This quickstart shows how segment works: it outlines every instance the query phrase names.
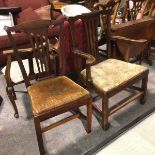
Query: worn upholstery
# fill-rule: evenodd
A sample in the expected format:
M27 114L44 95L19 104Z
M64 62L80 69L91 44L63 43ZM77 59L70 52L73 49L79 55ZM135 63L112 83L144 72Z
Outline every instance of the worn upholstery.
M125 83L126 82L134 77L147 70L147 68L146 67L135 64L133 64L129 63L114 59L108 59L91 67L91 71L92 81L93 85L97 86L99 88L104 92L106 92L115 88L121 84ZM81 73L83 79L86 79L86 70L83 70Z
M54 108L60 107L61 106L65 104L67 105L69 103L78 99L80 99L89 95L89 92L68 78L64 76L58 76L60 77L48 79L35 84L29 87L28 88L28 92L30 96L32 104L33 113L35 114L39 114L43 112L46 112Z

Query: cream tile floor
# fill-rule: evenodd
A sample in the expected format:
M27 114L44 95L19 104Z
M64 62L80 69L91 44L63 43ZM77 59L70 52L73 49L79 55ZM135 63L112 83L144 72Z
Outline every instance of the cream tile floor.
M155 155L155 113L154 113L151 115L139 124L134 127L125 133L113 142L103 149L99 151L96 155Z

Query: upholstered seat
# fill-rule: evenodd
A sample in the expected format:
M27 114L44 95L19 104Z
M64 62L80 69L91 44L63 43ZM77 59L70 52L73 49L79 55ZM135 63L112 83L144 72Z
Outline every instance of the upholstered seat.
M72 102L84 97L86 98L86 96L90 97L89 92L74 82L68 78L64 76L60 76L60 77L45 80L28 87L28 92L31 98L33 113L37 114L48 111L54 108L60 107L61 106Z
M126 82L132 78L133 78L139 74L140 74L148 69L147 68L143 66L138 65L129 63L115 59L107 59L109 60L102 61L102 62L95 65L91 67L91 73L92 81L93 85L97 86L101 90L104 92L106 92L115 88L115 89L121 84ZM83 70L81 73L82 76L85 80L86 78L86 70Z

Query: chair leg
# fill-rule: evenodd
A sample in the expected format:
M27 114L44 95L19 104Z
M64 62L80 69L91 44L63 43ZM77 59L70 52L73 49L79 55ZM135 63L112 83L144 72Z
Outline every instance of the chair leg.
M2 103L3 101L3 99L0 95L0 107Z
M143 80L142 78L142 89L144 93L140 100L140 104L145 104L146 100L146 96L147 88L148 74L147 75Z
M106 130L109 128L109 124L108 119L109 113L108 102L108 98L105 94L102 98L102 127L105 131Z
M41 155L45 155L45 152L43 142L42 134L40 125L40 121L39 118L35 117L34 116L34 121L35 127L37 138L39 148L40 154Z
M17 99L16 94L14 88L12 88L12 94L15 101Z
M91 132L92 118L92 100L90 100L88 104L87 102L87 130L86 128L87 133L90 133Z
M15 112L14 117L17 118L19 117L18 111L15 101L15 99L16 95L15 97L12 89L12 88L9 87L9 89L7 86L6 91L8 96L11 103L13 107Z

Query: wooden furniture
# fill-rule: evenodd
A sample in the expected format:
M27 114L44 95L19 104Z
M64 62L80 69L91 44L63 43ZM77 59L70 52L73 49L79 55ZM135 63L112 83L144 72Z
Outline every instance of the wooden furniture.
M15 100L17 99L16 94L16 92L26 92L24 91L18 91L18 89L14 89L15 85L17 85L24 82L24 80L17 61L16 62L16 57L15 57L12 49L10 50L4 50L3 53L7 58L7 62L6 66L2 69L2 72L5 76L7 87L6 85L6 90L7 94L15 112L14 115L15 119L19 117L18 108L17 108ZM35 74L38 73L37 66L36 68L36 63L32 61L32 48L30 47L30 43L28 43L28 47L30 48L25 47L21 48L18 45L18 49L21 53L22 59L24 59L23 62L27 72L32 80L37 78L35 76ZM50 51L57 50L59 40L56 34L55 38L54 35L50 32L52 32L55 34L55 30L59 33L60 33L60 30L59 25L56 25L56 27L51 27L49 29L49 38L50 40L52 35L53 36L52 39L50 46ZM16 32L18 33L13 33L13 37L17 45L18 43L18 41L16 35L22 34L27 40L27 42L29 42L28 38L25 33L21 32L22 33ZM51 62L52 61L56 61L58 62L58 55L52 52ZM55 64L57 64L53 70L54 74L58 74L58 63ZM19 11L19 8L15 9L17 7L12 7L14 8L9 8L9 10L11 9L16 13L18 13L14 11ZM51 18L53 18L53 11L50 6L49 6L51 10ZM6 12L4 13L9 13L6 11L8 10L4 9ZM54 29L56 29L53 31L50 30L54 28ZM8 37L7 40L9 40ZM16 76L17 74L18 76L18 77ZM7 32L6 35L7 37ZM60 18L59 20L61 20ZM8 24L7 26L9 26Z
M107 23L106 17L105 15L101 15L100 18L100 24L99 24L101 27L101 31L98 38L99 42L98 40L98 46L106 45L106 50L104 50L100 48L99 49L100 53L104 56L108 58L112 57L111 56L110 43L110 37L107 35L110 35L110 30L111 25L114 25L115 24L115 20L117 15L118 8L120 3L120 0L115 0L117 1L111 0L104 3L95 3L94 5L94 9L97 10L103 10L110 9L113 11L109 12L111 19L111 23L109 26L108 24L109 28L109 29L106 28L107 24L106 21ZM107 34L106 30L108 30L109 31Z
M5 53L7 56L7 62L6 67L3 68L2 71L5 76L6 82L6 92L11 103L13 107L15 114L14 112L14 117L17 118L19 117L19 115L15 100L17 99L16 94L16 89L15 91L14 86L19 84L22 83L23 83L23 79L22 75L20 71L20 69L16 61L15 61L16 59L14 55L12 50L7 50L9 51L5 51ZM27 70L29 73L29 75L33 75L30 77L33 79L35 79L33 70L32 69L32 63L33 65L32 58L32 49L30 48L26 49L19 49L19 50L21 53L23 59L25 59L27 60L24 60L24 64L27 68ZM22 90L21 92L23 92Z
M149 17L150 17L154 18L155 16L155 0L151 0L149 4L150 4L150 7L148 8L149 12ZM155 48L155 31L153 31L153 35L150 46L154 48ZM150 52L151 58L155 58L155 50L151 48L151 52L150 50L151 54Z
M94 5L94 9L99 9L97 10L101 9L105 9L105 7L112 7L113 9L111 17L111 23L113 26L116 22L116 19L118 11L121 1L122 0L111 0L104 2L103 0L103 3L99 2L100 3L95 3Z
M120 23L122 24L112 26L112 33L111 31L112 36L121 36L135 40L143 39L147 40L150 43L155 33L154 34L155 23L155 19L147 16L143 18L138 20L129 21L125 23ZM149 64L151 65L152 63L150 59L150 52L149 47L147 47L145 52L145 56ZM142 49L142 46L138 47L138 43L137 45L137 49L139 50ZM142 41L146 42L144 40ZM139 54L138 50L136 53L138 52Z
M2 104L3 100L3 99L0 95L0 106Z
M127 0L126 3L125 13L126 12L125 14L126 18L128 21L133 20L139 19L143 18L144 15L147 8L147 7L149 0Z
M111 30L112 35L124 35L130 38L136 39L141 38L145 38L150 40L152 36L153 31L153 27L155 23L155 18L152 18L147 16L143 18L138 20L130 21L116 25L112 26L111 28L112 32ZM143 33L142 31L143 29Z
M33 114L34 116L34 120L36 131L38 142L40 153L41 155L45 154L45 152L43 144L42 133L47 131L61 124L81 116L80 113L70 116L60 121L43 128L42 129L40 123L50 118L69 111L77 109L85 104L87 107L87 126L86 130L88 133L91 132L92 107L92 101L91 96L88 91L83 88L65 76L61 76L46 78L51 75L52 71L52 66L50 57L51 57L49 49L48 30L49 26L59 25L62 26L62 22L58 21L44 20L35 21L24 23L14 27L7 27L6 30L8 34L9 39L14 51L14 53L19 64L24 80L26 86L31 100ZM29 77L28 77L21 58L20 53L16 47L15 43L13 40L11 33L13 31L24 31L28 36L30 40L33 51L33 55L35 60L37 64L38 72L37 77L43 80L31 85Z
M22 91L14 88L15 86L24 82L24 80L21 72L13 50L7 50L2 53L6 55L7 55L7 63L5 67L1 70L4 75L5 75L6 83L6 91L9 99L13 107L14 111L14 117L16 118L20 117L19 116L18 108L17 108L15 100L17 99L16 92L25 93L25 91ZM37 79L37 75L38 71L36 62L33 61L33 57L32 48L22 48L24 49L18 48L18 51L20 51L20 54L23 60L23 63L26 69L26 73L29 75L29 79L32 80ZM54 67L53 70L53 74L57 74L58 76L58 69L59 65L58 62L57 47L57 43L55 44L51 44L50 48L49 46L51 53L51 61L57 62Z
M111 40L113 40L115 45L114 48L113 54L113 58L117 58L116 53L119 53L115 51L117 46L118 50L121 54L123 58L126 62L130 62L139 61L139 64L141 64L141 63L144 58L144 53L147 47L148 47L148 43L149 43L147 40L143 39L139 39L137 40L124 37L120 36L113 36L112 35Z
M140 98L140 103L143 104L145 103L145 97L147 90L148 68L139 65L133 64L118 60L114 59L109 59L98 63L98 59L97 40L97 35L98 19L101 14L107 16L106 24L107 24L106 28L109 29L110 17L109 10L105 10L97 11L75 17L70 17L69 20L70 24L70 28L72 36L73 52L78 59L82 58L86 60L86 65L84 71L82 66L79 67L79 71L81 79L87 87L88 85L95 90L98 95L102 98L102 111L96 105L92 105L94 109L101 114L102 120L102 125L103 129L108 129L109 125L109 121L108 120L110 115L111 115L129 103L130 103L136 99ZM76 37L74 31L74 22L81 19L83 23L85 31L86 39L88 47L87 51L83 52L76 48ZM113 96L119 93L123 90L125 90L129 87L133 89L134 93L130 96L123 100L112 108L109 108L109 99ZM134 86L138 81L143 81L139 87ZM95 65L95 57L97 62Z

